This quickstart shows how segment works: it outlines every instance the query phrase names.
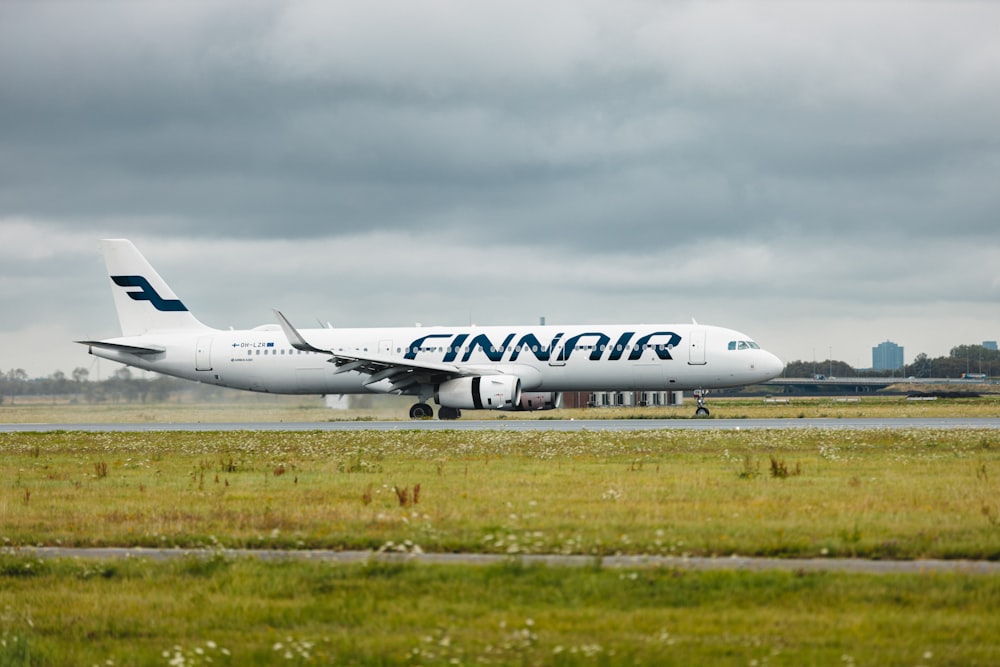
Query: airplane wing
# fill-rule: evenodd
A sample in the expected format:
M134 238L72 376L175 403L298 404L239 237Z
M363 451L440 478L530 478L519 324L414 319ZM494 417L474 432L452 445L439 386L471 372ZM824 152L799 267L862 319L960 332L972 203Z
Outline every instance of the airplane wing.
M371 389L388 393L401 392L414 385L421 384L435 384L459 377L499 374L497 371L482 369L470 369L450 364L409 360L385 355L365 354L347 354L317 347L310 344L280 311L275 309L274 312L284 333L293 347L299 350L330 355L329 361L337 366L337 373L353 371L369 375L370 379L363 384ZM373 385L380 385L377 390Z

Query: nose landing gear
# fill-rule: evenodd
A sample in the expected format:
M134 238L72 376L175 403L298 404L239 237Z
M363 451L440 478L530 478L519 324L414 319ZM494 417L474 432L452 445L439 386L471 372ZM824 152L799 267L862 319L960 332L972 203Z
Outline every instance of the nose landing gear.
M693 392L698 406L695 413L695 417L702 418L709 417L710 413L708 409L705 405L705 401L704 397L708 393L707 390L698 389Z

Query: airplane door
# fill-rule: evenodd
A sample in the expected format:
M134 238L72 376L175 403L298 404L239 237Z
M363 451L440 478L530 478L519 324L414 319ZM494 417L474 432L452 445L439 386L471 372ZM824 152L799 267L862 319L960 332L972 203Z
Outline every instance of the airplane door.
M561 343L560 344L557 349L550 354L549 361L550 366L566 366L565 351L565 345Z
M211 356L212 337L205 336L198 339L196 345L196 355L195 366L198 371L212 371Z
M689 344L689 365L706 365L706 334L705 330L697 329L693 329L690 335Z

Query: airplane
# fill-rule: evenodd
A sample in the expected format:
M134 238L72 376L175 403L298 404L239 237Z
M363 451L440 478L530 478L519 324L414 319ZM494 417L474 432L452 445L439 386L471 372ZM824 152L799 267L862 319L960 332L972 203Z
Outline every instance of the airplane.
M122 333L121 337L75 341L88 347L90 354L137 368L218 386L283 394L397 394L417 397L408 414L413 419L433 418L432 398L439 406L438 419L459 419L462 410L544 410L559 407L563 391L695 391L698 417L710 415L703 398L707 390L760 383L780 375L784 364L746 335L732 329L698 324L609 324L562 326L445 326L397 328L338 328L298 329L279 310L273 310L278 322L246 330L220 330L204 325L188 309L130 240L120 239L100 240Z

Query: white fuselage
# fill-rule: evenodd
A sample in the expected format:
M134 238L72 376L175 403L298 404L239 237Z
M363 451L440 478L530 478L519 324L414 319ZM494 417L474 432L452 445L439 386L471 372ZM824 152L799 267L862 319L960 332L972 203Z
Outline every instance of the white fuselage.
M693 390L740 386L766 381L781 373L782 363L772 354L759 348L748 336L730 329L698 324L623 325L318 329L300 331L311 344L337 354L388 357L401 361L446 364L475 371L517 375L525 391ZM139 368L216 385L255 391L289 394L330 394L379 393L383 388L366 373L338 369L327 354L294 349L280 327L269 327L231 332L211 329L202 331L150 332L141 336L110 339L107 343L163 347L163 353L134 354L121 349L93 347L92 354ZM417 394L418 387L401 393Z

